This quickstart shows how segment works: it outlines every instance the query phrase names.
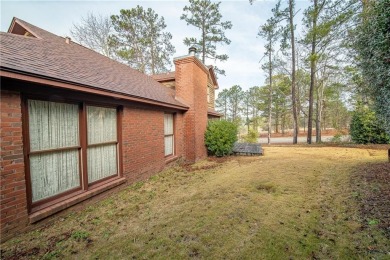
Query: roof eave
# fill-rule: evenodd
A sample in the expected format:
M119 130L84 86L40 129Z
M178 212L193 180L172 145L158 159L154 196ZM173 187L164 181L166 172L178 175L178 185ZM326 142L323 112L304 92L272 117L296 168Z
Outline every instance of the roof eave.
M216 75L214 69L214 68L211 64L209 67L209 71L213 80L214 84L214 89L219 89L219 87Z
M215 111L212 111L208 110L207 114L210 115L218 117L222 117L223 115Z
M147 104L159 106L176 109L180 110L185 111L189 109L189 107L185 105L180 105L172 104L140 97L125 94L117 92L99 88L92 86L81 84L60 79L53 78L45 76L29 73L8 68L0 66L0 76L20 80L27 81L35 83L48 85L65 89L79 91L87 93L108 96L125 100L129 101L133 101Z

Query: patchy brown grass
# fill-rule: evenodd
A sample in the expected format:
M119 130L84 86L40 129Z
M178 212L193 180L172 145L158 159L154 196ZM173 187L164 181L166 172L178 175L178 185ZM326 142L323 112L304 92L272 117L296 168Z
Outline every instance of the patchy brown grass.
M387 161L387 151L383 150L329 147L284 146L284 147L265 147L265 156L253 157L210 158L195 164L166 170L144 182L137 183L79 212L75 212L31 232L23 234L1 245L3 259L65 258L92 259L154 259L224 258L231 259L324 259L389 258L389 241L380 226L372 223L366 229L367 219L381 220L368 210L369 218L362 213L361 204L368 197L363 191L370 190L372 186L364 186L366 179L362 178L356 170L363 166L370 169ZM363 189L357 192L356 187Z

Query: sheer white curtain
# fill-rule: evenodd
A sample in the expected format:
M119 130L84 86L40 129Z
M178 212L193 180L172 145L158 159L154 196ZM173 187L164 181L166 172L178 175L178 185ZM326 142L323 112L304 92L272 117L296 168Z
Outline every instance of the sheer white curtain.
M88 181L89 183L117 174L117 114L116 109L91 106L87 106L87 122L88 148L87 152L88 156Z
M79 157L77 148L71 149L51 151L46 150L59 149L68 147L79 146L79 121L78 106L73 104L57 103L45 101L33 100L28 100L29 122L30 152L30 172L32 191L32 201L34 202L60 193L76 187L80 186L79 169Z
M173 154L174 143L173 128L173 114L164 114L164 132L165 138L164 136L165 148L165 156Z

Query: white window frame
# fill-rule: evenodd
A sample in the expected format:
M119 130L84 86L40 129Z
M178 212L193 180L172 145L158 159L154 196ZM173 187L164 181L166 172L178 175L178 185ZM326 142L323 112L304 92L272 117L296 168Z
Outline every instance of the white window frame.
M165 157L169 156L173 156L175 153L175 143L174 138L175 140L174 131L174 114L170 113L164 113L164 153ZM170 144L168 147L167 144L170 143Z

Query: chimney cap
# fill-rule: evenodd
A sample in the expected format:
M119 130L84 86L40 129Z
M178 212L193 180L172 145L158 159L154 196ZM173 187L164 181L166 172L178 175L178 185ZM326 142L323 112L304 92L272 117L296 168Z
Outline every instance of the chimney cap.
M189 55L191 55L195 56L195 55L197 51L196 47L192 46L189 48Z

